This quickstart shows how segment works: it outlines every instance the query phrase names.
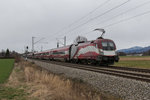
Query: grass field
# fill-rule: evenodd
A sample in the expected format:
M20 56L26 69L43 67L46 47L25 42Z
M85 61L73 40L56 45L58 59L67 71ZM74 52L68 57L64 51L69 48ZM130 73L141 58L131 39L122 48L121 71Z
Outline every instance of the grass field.
M27 95L24 91L23 89L14 88L10 87L0 86L0 100L22 100L26 100L24 96ZM4 98L5 98L6 99L4 99Z
M124 66L131 67L142 68L146 68L150 69L150 56L138 56L140 57L136 56L121 56L120 59L121 60L117 63L115 63L115 66Z
M14 63L14 59L0 59L0 83L4 83L8 78L13 68Z

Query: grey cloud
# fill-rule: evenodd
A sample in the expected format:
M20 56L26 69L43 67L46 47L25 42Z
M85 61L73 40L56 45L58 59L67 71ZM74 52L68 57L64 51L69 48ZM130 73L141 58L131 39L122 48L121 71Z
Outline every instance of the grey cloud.
M31 51L31 37L33 36L37 37L36 40L40 39L41 36L47 38L43 41L50 42L47 44L37 44L35 47L36 50L40 50L41 46L43 46L43 49L48 49L56 47L56 37L63 37L66 35L68 40L66 44L71 44L78 34L79 35L86 36L89 40L98 38L97 37L101 34L94 32L87 34L83 34L94 29L95 28L101 27L117 21L125 18L130 17L142 12L150 10L150 3L138 9L116 18L111 21L104 23L100 23L104 20L106 20L117 14L149 0L132 0L125 5L99 18L75 30L68 33L67 32L73 28L98 15L123 2L128 0L112 0L101 8L97 10L92 14L73 26L62 31L58 34L56 34L57 31L75 21L88 13L99 5L105 1L103 0L1 0L0 3L0 50L8 48L12 50L15 50L19 52L23 52L24 46L28 45ZM150 19L150 14L142 16L110 27L105 28L106 31L105 38L109 38L115 41L117 45L118 49L131 47L132 46L148 46L150 43L149 39L150 35L149 33Z

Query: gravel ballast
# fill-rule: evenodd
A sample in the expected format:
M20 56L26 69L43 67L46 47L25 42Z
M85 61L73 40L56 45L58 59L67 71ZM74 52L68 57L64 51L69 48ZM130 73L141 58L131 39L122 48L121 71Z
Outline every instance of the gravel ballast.
M109 75L105 74L103 74L95 72L88 71L72 68L67 67L53 64L49 63L47 63L35 60L29 60L30 62L34 62L35 64L48 70L54 73L58 74L62 74L67 77L72 78L80 79L81 80L89 84L99 91L101 92L108 93L115 96L118 96L124 99L125 100L150 100L150 83L143 82L130 79L119 77Z

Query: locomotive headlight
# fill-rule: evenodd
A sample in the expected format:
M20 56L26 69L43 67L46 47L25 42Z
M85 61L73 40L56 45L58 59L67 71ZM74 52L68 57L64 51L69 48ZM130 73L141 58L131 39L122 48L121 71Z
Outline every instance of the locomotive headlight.
M104 55L104 52L100 52L101 55Z
M100 55L104 55L104 52L102 51L100 51Z

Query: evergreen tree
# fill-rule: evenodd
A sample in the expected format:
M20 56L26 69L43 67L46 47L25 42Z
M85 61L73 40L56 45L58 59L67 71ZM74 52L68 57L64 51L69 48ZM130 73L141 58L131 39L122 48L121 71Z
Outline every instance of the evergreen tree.
M9 57L10 56L10 52L8 48L6 51L5 57Z

